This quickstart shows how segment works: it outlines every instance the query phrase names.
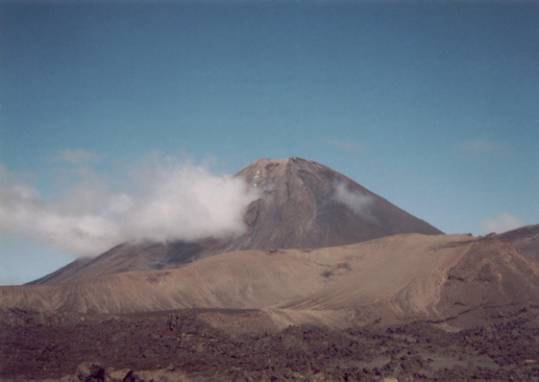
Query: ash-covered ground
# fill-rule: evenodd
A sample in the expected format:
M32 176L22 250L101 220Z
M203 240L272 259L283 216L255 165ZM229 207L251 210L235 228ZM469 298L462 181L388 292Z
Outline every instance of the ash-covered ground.
M400 381L446 381L469 380L530 381L539 380L539 307L515 307L503 311L493 310L490 322L484 326L453 332L441 329L438 324L419 322L389 327L374 326L336 330L316 327L291 327L279 332L256 331L230 333L210 326L198 316L208 311L195 310L123 315L84 315L64 314L46 315L17 310L2 312L0 323L0 381L50 380L75 381L200 381L208 380L261 381L375 381L396 379ZM239 323L248 312L230 310L218 312Z

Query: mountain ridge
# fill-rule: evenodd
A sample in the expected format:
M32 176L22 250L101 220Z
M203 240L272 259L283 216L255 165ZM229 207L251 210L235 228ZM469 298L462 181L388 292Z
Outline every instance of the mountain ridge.
M344 175L322 164L296 157L285 159L259 159L234 175L243 179L249 188L258 190L260 197L248 205L244 215L246 232L236 237L220 238L208 238L192 242L176 241L163 243L147 241L139 241L121 244L90 260L77 260L61 269L29 284L42 284L71 281L79 277L90 278L100 275L127 271L175 267L203 257L231 251L244 250L262 250L304 248L318 248L350 244L401 233L441 234L441 231L422 220L413 216Z
M466 235L440 235L400 234L349 245L308 250L294 249L275 251L249 250L228 252L198 260L180 267L158 270L132 271L49 285L0 287L0 310L20 309L43 312L118 314L186 309L226 309L255 310L269 322L282 328L289 325L310 324L334 327L347 327L378 322L384 325L419 320L446 322L447 327L460 328L475 326L486 320L484 307L535 306L539 300L539 270L510 244L495 238L473 238Z

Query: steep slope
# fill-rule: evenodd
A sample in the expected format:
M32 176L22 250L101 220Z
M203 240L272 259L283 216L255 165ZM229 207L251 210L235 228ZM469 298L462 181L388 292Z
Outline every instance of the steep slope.
M247 212L246 219L249 229L245 235L236 239L228 246L232 249L304 248L314 248L354 243L399 233L411 233L438 234L442 232L423 221L407 213L343 175L318 163L298 158L292 158L285 160L276 160L262 159L237 174L246 180L248 184L263 191L263 197L252 203Z
M539 225L529 225L497 235L500 240L511 243L518 251L524 255L539 261Z
M92 278L102 275L127 271L173 267L210 255L236 250L306 248L315 248L355 243L394 234L405 233L439 234L439 230L402 210L343 175L318 163L298 158L291 158L284 160L260 159L235 175L243 178L249 186L259 190L261 197L250 204L243 218L247 228L244 235L219 240L210 238L191 243L179 242L160 243L150 242L124 243L83 264L78 263L34 282L34 284L49 284Z
M469 326L482 321L481 310L485 306L531 305L539 303L539 272L511 246L494 239L474 239L468 236L453 236L407 234L392 236L352 245L311 250L255 251L237 251L202 259L182 267L156 271L128 272L100 277L90 281L59 284L0 288L0 309L18 308L43 311L107 313L142 312L186 308L221 309L259 309L271 320L279 325L306 323L346 326L379 321L385 323L419 320L442 322L451 319L459 326Z

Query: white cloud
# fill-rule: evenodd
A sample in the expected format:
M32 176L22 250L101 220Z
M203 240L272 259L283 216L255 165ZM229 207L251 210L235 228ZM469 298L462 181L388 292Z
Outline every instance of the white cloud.
M13 176L4 176L0 182L0 232L13 232L41 239L58 247L79 255L96 255L119 243L129 240L146 239L161 241L174 240L194 240L205 237L221 237L240 234L244 231L243 214L249 203L259 197L239 178L216 175L206 168L189 163L169 160L153 164L148 171L136 171L139 186L130 186L124 191L111 192L104 182L83 179L58 200L43 200L35 188L16 181Z
M492 217L484 220L481 224L482 229L484 233L492 233L490 232L500 233L504 232L523 226L524 224L520 219L509 213L502 213Z
M362 215L368 217L370 216L369 209L373 202L372 197L366 194L361 193L354 191L349 190L347 186L344 182L340 182L335 185L334 195L333 196L336 201L345 205L354 211L358 215Z
M60 150L55 154L54 158L59 161L67 162L73 164L82 164L90 162L94 162L101 159L101 155L92 151L87 150L83 149L63 149L65 150Z
M482 139L474 139L476 140L471 140L460 143L458 147L461 151L474 154L483 154L504 151L504 146L496 142Z

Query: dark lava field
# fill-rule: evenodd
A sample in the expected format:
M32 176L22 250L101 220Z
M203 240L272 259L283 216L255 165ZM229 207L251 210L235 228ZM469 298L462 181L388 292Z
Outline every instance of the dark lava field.
M501 313L497 309L488 325L455 332L443 331L437 323L417 322L399 326L354 328L335 330L306 326L288 328L280 332L267 332L227 334L206 324L198 316L203 310L191 310L125 315L46 315L17 310L3 312L0 329L0 381L48 380L75 381L286 381L456 381L463 380L539 381L539 327L537 319L539 308L514 307ZM227 315L240 321L245 313L240 311L222 311Z

